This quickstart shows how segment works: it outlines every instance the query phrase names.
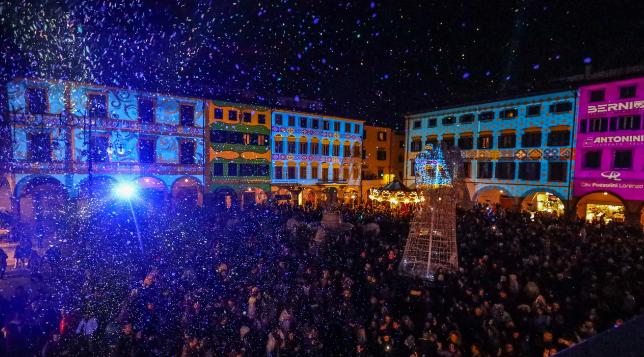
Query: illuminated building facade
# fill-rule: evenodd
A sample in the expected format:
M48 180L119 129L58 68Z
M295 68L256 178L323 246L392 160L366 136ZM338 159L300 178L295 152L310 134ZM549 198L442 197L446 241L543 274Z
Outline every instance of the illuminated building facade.
M208 131L206 138L208 154L206 179L208 190L214 200L229 206L236 203L244 206L253 205L265 201L270 193L270 176L271 154L270 146L271 124L271 113L270 108L250 105L208 100L207 105Z
M379 188L392 182L395 178L402 179L404 166L404 149L405 139L404 135L396 133L390 128L371 126L365 125L363 135L362 170L362 179L361 184L363 201L367 201L369 194L369 190L373 188Z
M90 84L65 81L48 81L33 79L17 79L7 84L7 111L5 119L10 127L9 139L12 145L1 187L4 191L0 196L9 196L11 212L26 220L47 216L55 212L66 199L84 198L109 192L109 188L117 182L137 182L146 199L175 204L201 204L203 199L203 151L204 103L201 99L156 94Z
M571 179L573 171L574 143L572 135L575 115L576 101L576 91L563 91L438 110L409 115L406 118L406 145L404 183L409 186L415 184L414 158L428 144L444 144L448 147L456 146L461 149L463 163L459 177L464 177L465 192L457 192L462 203L473 202L496 204L506 207L514 207L532 211L555 211L562 214L566 204L571 200Z
M316 205L323 202L332 203L341 202L348 204L359 202L361 174L361 162L363 121L301 112L274 110L271 117L272 125L272 197L279 202L288 202L303 205Z
M644 77L583 86L579 90L578 120L576 134L576 145L577 155L574 180L574 195L576 200L577 216L588 220L621 221L626 220L632 223L644 222L642 211L644 200Z

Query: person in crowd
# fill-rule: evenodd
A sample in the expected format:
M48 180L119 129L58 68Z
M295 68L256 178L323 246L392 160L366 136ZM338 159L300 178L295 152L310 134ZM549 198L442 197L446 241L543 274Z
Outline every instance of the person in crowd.
M43 355L192 356L316 356L339 355L376 356L546 356L561 351L644 312L644 242L641 229L619 224L589 224L543 215L531 216L494 207L478 206L457 212L459 267L456 271L437 270L432 281L401 274L398 270L412 213L388 212L373 207L339 208L343 223L351 223L345 231L329 232L316 240L316 230L323 215L321 209L266 204L240 209L221 207L162 211L136 207L145 249L142 253L134 236L129 215L108 207L86 225L75 216L54 235L75 247L50 247L43 259L43 288L28 294L22 289L0 305L0 319L3 329L0 351Z

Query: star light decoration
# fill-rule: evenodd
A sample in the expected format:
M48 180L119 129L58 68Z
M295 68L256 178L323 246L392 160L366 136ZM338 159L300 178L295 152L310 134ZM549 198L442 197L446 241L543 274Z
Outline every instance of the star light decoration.
M425 189L438 188L442 186L452 186L452 177L449 171L440 146L435 147L431 144L429 144L424 151L418 154L415 159L415 166L416 188L419 189Z

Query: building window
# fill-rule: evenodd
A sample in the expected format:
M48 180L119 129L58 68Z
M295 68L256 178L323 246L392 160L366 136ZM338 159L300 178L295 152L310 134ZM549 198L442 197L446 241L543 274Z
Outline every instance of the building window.
M327 130L327 132L330 128L330 122L328 120L324 120L323 123L323 130Z
M223 176L224 174L224 164L222 163L214 163L213 166L213 172L212 170L213 176Z
M361 129L361 126L358 124L354 124L354 133L359 134Z
M312 122L311 120L312 125L311 125L313 129L319 129L319 119L312 119Z
M295 116L291 115L289 115L288 118L288 126L293 127L295 127Z
M456 118L453 116L450 116L442 118L442 125L452 125L456 123Z
M308 128L308 119L305 117L300 117L300 127L303 128Z
M300 171L299 173L300 179L307 179L307 167L305 166L300 166Z
M279 180L282 179L283 179L283 167L281 166L275 166L274 169L274 178Z
M518 117L518 109L514 108L510 108L512 109L507 109L500 111L499 116L500 118L505 119L514 119Z
M477 148L480 149L491 149L493 146L493 136L488 134L489 135L482 135L478 137L478 143Z
M283 118L282 114L276 114L275 117L275 124L278 125L283 125Z
M413 152L420 152L422 148L422 144L421 140L414 140L411 142L410 151Z
M48 94L47 88L43 88L29 87L26 92L26 96L27 112L33 114L44 114L48 112L48 105L47 92Z
M604 132L608 131L608 118L605 117L603 118L588 119L588 131L591 132Z
M261 124L265 124L266 122L266 115L264 114L258 114L258 123Z
M568 146L570 143L570 130L557 130L555 131L549 131L547 139L547 146Z
M549 181L554 182L563 182L567 180L567 162L548 162L548 175Z
M426 145L430 145L433 147L437 147L438 143L438 139L437 136L434 135L427 138L425 143Z
M296 167L294 166L288 166L287 169L287 179L296 179Z
M377 135L377 140L382 142L387 140L387 132L379 131Z
M413 127L414 129L418 129L421 128L421 121L419 120L415 120L413 123Z
M584 157L583 167L587 169L599 169L601 166L601 151L587 151L589 152L585 152Z
M311 142L310 147L311 155L318 155L319 153L319 143L315 142Z
M539 116L540 115L541 105L533 105L527 107L527 111L526 115L529 117L535 116Z
M463 162L462 171L461 173L462 177L467 178L471 178L471 173L472 163L469 161L465 161L467 162Z
M630 150L616 150L614 153L614 157L613 168L618 169L630 169L632 166L632 151Z
M436 127L437 125L437 118L429 118L428 121L428 127L431 128ZM420 122L417 123L419 123L418 127L415 126L414 128L420 128ZM413 123L416 124L416 123L417 122Z
M296 152L296 144L294 140L288 140L287 143L287 153L291 154L295 154Z
M522 147L525 148L533 147L537 147L541 146L542 136L541 132L527 132L523 134L522 139Z
M640 126L641 116L637 115L633 115L629 116L613 117L612 116L610 125L611 127L611 131L620 130L639 130Z
M356 158L361 157L362 152L360 143L354 143L353 148L353 157Z
M499 142L498 144L499 148L515 148L516 146L516 134L512 133L508 133L504 134L499 135Z
M252 120L252 114L248 112L243 112L242 114L242 118L243 122L248 123L250 123Z
M472 114L464 114L466 115L462 115L459 120L461 124L462 123L472 123L474 120L474 115Z
M460 136L458 140L458 147L463 150L469 150L473 149L473 137L471 136Z
M568 112L572 110L572 102L567 101L565 102L561 102L550 105L549 109L550 113L561 113Z
M223 109L221 108L215 108L214 111L214 118L217 119L223 119Z
M516 165L515 162L509 162L499 161L496 165L496 178L500 179L509 180L513 180L515 177L515 169Z
M343 147L343 157L349 157L351 156L351 152L350 145L346 144Z
M478 173L477 177L479 178L486 179L492 178L493 167L493 163L489 161L479 161L478 164Z
M345 123L345 131L346 133L350 133L351 131L351 123Z
M88 94L87 111L89 118L107 118L107 100L106 95L102 94Z
M332 156L340 156L339 150L340 152L340 147L339 143L334 143L332 148L333 152L332 151Z
M384 168L382 167L378 167L377 170L377 174L379 178L383 178L384 176Z
M339 168L335 167L332 170L332 178L333 182L339 182L339 178L340 174Z
M90 159L94 162L108 162L109 160L108 148L109 142L109 138L105 136L97 136L92 138L93 142L90 154Z
M340 132L340 122L334 122L333 125L334 129L332 129L336 132Z
M442 144L447 148L451 148L453 147L455 143L455 139L454 136L443 136L442 140Z
M139 139L139 161L142 163L155 163L155 139Z
M605 90L601 89L602 90L598 90L590 91L590 96L589 101L592 102L601 102L605 100Z
M237 176L238 174L238 166L240 166L236 163L229 163L228 166L228 176ZM247 175L250 176L252 176L252 172L251 175Z
M308 142L304 141L300 141L299 146L299 153L302 154L308 154Z
M478 120L481 121L490 121L494 119L494 112L492 111L486 111L488 112L483 112L478 115Z
M322 155L325 156L329 156L329 143L323 143L322 146Z
M318 174L319 170L317 166L312 166L311 175L311 179L318 179Z
M519 178L523 180L539 180L540 178L541 162L520 162L519 165Z
M39 134L31 134L30 137L30 145L29 145L31 161L36 162L52 162L51 133L41 133Z
M195 162L195 143L191 141L182 141L180 147L180 163L183 164L194 164Z
M274 147L273 151L276 153L283 153L283 140L280 138L276 138L274 141Z
M228 119L231 121L237 121L238 119L238 112L235 110L228 110Z
M195 118L195 106L193 105L181 105L180 108L180 124L181 126L190 127L194 126Z
M410 166L409 164L410 170L410 175L412 176L416 176L415 164L415 160L410 160Z
M155 119L154 110L154 101L149 98L138 98L138 115L140 123L154 123Z
M321 179L324 183L325 182L329 180L329 171L328 167L322 167L322 175Z
M262 169L260 166L264 166L265 165L245 164L240 164L239 167L239 175L245 177L259 176ZM229 176L230 174L230 165L229 167Z
M377 160L378 160L382 161L387 159L387 152L385 149L379 148L377 150Z
M624 99L637 97L636 96L636 87L637 86L634 85L630 86L620 87L620 99Z

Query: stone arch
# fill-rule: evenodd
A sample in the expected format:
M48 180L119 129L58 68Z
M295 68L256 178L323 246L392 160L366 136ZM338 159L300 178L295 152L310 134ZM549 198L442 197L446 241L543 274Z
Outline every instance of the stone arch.
M587 221L602 220L606 222L615 221L624 221L626 212L626 201L620 196L612 192L604 191L593 191L581 196L576 203L576 214L578 218L581 218Z
M236 191L232 188L227 186L223 186L216 189L213 193L213 202L216 206L221 207L230 208L237 204L238 199Z
M476 203L483 203L493 205L500 204L504 208L512 208L514 205L514 200L510 197L506 195L509 191L505 188L501 186L497 185L487 185L477 189L473 197L472 201Z
M255 205L263 203L268 197L266 193L262 188L256 187L249 187L241 192L241 198L242 202L241 203L244 208L249 207L255 206Z
M15 197L17 201L18 209L21 221L33 221L54 222L61 218L61 214L64 206L69 197L69 192L59 180L49 175L31 175L21 179L17 184L15 190Z
M113 188L118 182L114 177L105 175L93 176L91 185L88 177L81 180L78 185L78 196L80 199L95 198L99 198L106 197L110 194Z
M536 212L545 212L554 213L558 215L563 215L565 210L566 202L560 195L560 193L550 188L532 188L534 189L527 190L520 198L521 209L525 211Z
M178 178L172 183L171 188L172 203L177 206L186 208L190 207L201 206L203 205L203 186L200 180L192 176L185 175Z
M165 204L168 193L168 189L164 181L159 178L154 176L150 176L146 175L138 178L135 180L138 186L139 194L144 201L151 203L158 205Z

